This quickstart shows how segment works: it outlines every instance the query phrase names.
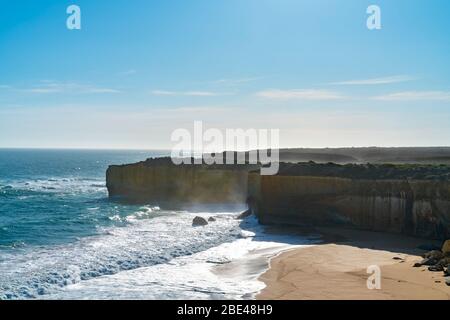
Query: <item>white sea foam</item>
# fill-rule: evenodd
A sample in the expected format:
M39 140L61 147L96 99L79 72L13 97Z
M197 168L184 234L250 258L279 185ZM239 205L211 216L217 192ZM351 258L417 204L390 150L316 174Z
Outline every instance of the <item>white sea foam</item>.
M101 235L81 239L73 244L35 248L18 253L4 254L0 263L0 298L13 299L39 298L48 299L81 299L85 298L100 299L149 299L153 298L170 299L232 299L249 298L264 286L256 278L267 265L267 258L279 251L297 245L308 243L305 239L289 236L273 235L266 234L263 227L259 226L254 218L249 218L244 222L235 219L236 213L226 213L214 214L217 220L204 227L191 227L194 215L209 217L212 213L198 213L162 211L155 207L143 207L132 215L134 219L127 219L128 226L100 229ZM119 219L118 215L110 219Z
M285 235L273 235L265 234L262 227L258 225L254 218L249 218L242 227L250 229L244 231L248 236L244 239L239 239L190 255L175 258L167 262L147 267L134 269L79 282L68 286L61 291L45 297L49 299L252 299L257 292L264 288L264 284L258 280L259 275L268 267L268 260L281 251L301 246L307 246L312 241L296 237Z
M109 274L115 274L122 271L168 262L175 258L196 253L235 239L239 234L239 228L238 223L231 214L224 213L214 224L201 228L195 228L191 226L193 215L188 213L172 212L166 211L153 218L136 219L124 227L105 228L99 231L101 235L92 237L82 238L75 243L66 245L35 247L18 252L3 254L3 260L0 264L0 297L12 299L17 298L34 298L57 291L67 285Z
M55 178L38 179L26 180L21 180L11 181L8 185L12 188L20 190L25 190L37 192L58 193L85 193L102 191L106 191L106 187L105 183L100 180L91 179L74 177L64 178L55 177Z

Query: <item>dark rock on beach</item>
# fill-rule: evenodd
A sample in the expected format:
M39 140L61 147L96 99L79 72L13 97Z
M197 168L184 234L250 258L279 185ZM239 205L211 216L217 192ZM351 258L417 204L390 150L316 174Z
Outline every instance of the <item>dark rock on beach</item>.
M445 278L446 284L450 286L450 273L449 269L450 265L450 258L445 250L446 250L446 245L448 241L446 241L442 249L442 251L438 250L433 250L428 252L423 255L424 259L420 262L415 263L413 267L417 267L428 266L428 271L433 272L443 272Z
M431 266L435 265L438 261L437 259L426 258L422 260L419 264L422 266Z
M192 226L203 226L208 225L208 224L207 220L202 217L201 217L198 216L193 219Z
M450 276L450 270L448 266L444 272L444 276Z
M438 265L430 266L428 269L429 271L434 272L440 272L444 271L444 267L442 265L436 264Z
M213 217L209 217L208 220L208 222L214 222L217 220Z

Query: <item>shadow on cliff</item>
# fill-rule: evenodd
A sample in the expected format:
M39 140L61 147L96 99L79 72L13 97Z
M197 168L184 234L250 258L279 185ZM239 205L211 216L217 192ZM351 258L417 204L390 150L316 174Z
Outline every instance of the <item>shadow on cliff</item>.
M442 241L438 240L433 240L403 235L380 232L358 230L349 228L323 227L317 227L313 229L322 236L322 244L337 244L346 245L363 249L368 249L415 255L420 255L429 250L442 247Z
M240 226L243 230L247 230L254 233L253 241L265 241L283 243L290 245L302 245L311 244L320 245L333 244L346 245L362 249L367 249L384 251L388 251L396 254L420 255L428 251L442 246L442 242L438 240L432 240L407 236L399 234L392 234L380 232L364 231L342 227L323 227L303 226L281 225L263 225L259 223L256 217L251 216L242 220Z

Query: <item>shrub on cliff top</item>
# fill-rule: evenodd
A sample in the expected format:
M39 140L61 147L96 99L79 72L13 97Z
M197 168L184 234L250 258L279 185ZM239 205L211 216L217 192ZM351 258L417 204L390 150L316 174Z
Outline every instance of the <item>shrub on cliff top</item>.
M450 166L446 165L430 165L408 164L402 164L398 165L394 164L353 164L341 165L332 163L322 164L311 162L305 163L280 163L279 175L310 176L316 176L339 177L357 179L402 179L425 180L435 180L446 181L450 180Z

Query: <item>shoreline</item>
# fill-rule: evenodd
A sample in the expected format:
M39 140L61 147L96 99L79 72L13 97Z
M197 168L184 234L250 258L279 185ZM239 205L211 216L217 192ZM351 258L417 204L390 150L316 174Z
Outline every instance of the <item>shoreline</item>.
M283 253L298 249L302 249L314 245L318 242L319 235L297 227L287 229L276 226L264 226L258 223L255 217L251 216L242 220L243 225L241 225L243 233L247 235L242 239L235 240L231 245L242 247L247 247L247 253L233 259L227 263L214 265L210 267L210 272L214 274L223 281L239 282L246 281L253 284L250 290L243 294L239 300L256 300L257 297L264 288L266 284L259 279L263 274L269 270L271 260Z
M433 241L397 235L373 232L328 228L318 228L318 232L324 235L324 241L320 244L299 248L294 248L281 251L270 259L268 269L257 279L267 285L256 296L256 300L413 300L450 300L450 286L445 285L445 279L441 272L428 272L427 267L413 268L413 264L421 260L421 254L425 252L416 246L426 243L433 243ZM381 290L369 290L366 283L369 275L366 268L371 265L379 265L381 272Z
M255 291L250 291L244 294L241 298L241 300L257 300L257 296L264 290L265 284L260 278L264 274L270 269L270 261L282 254L293 250L306 248L308 245L303 246L299 245L284 245L282 246L274 246L261 249L252 250L242 257L234 260L229 263L221 265L216 265L211 267L211 272L216 275L224 281L231 279L234 281L249 281L255 284L255 288L259 286L259 289Z

